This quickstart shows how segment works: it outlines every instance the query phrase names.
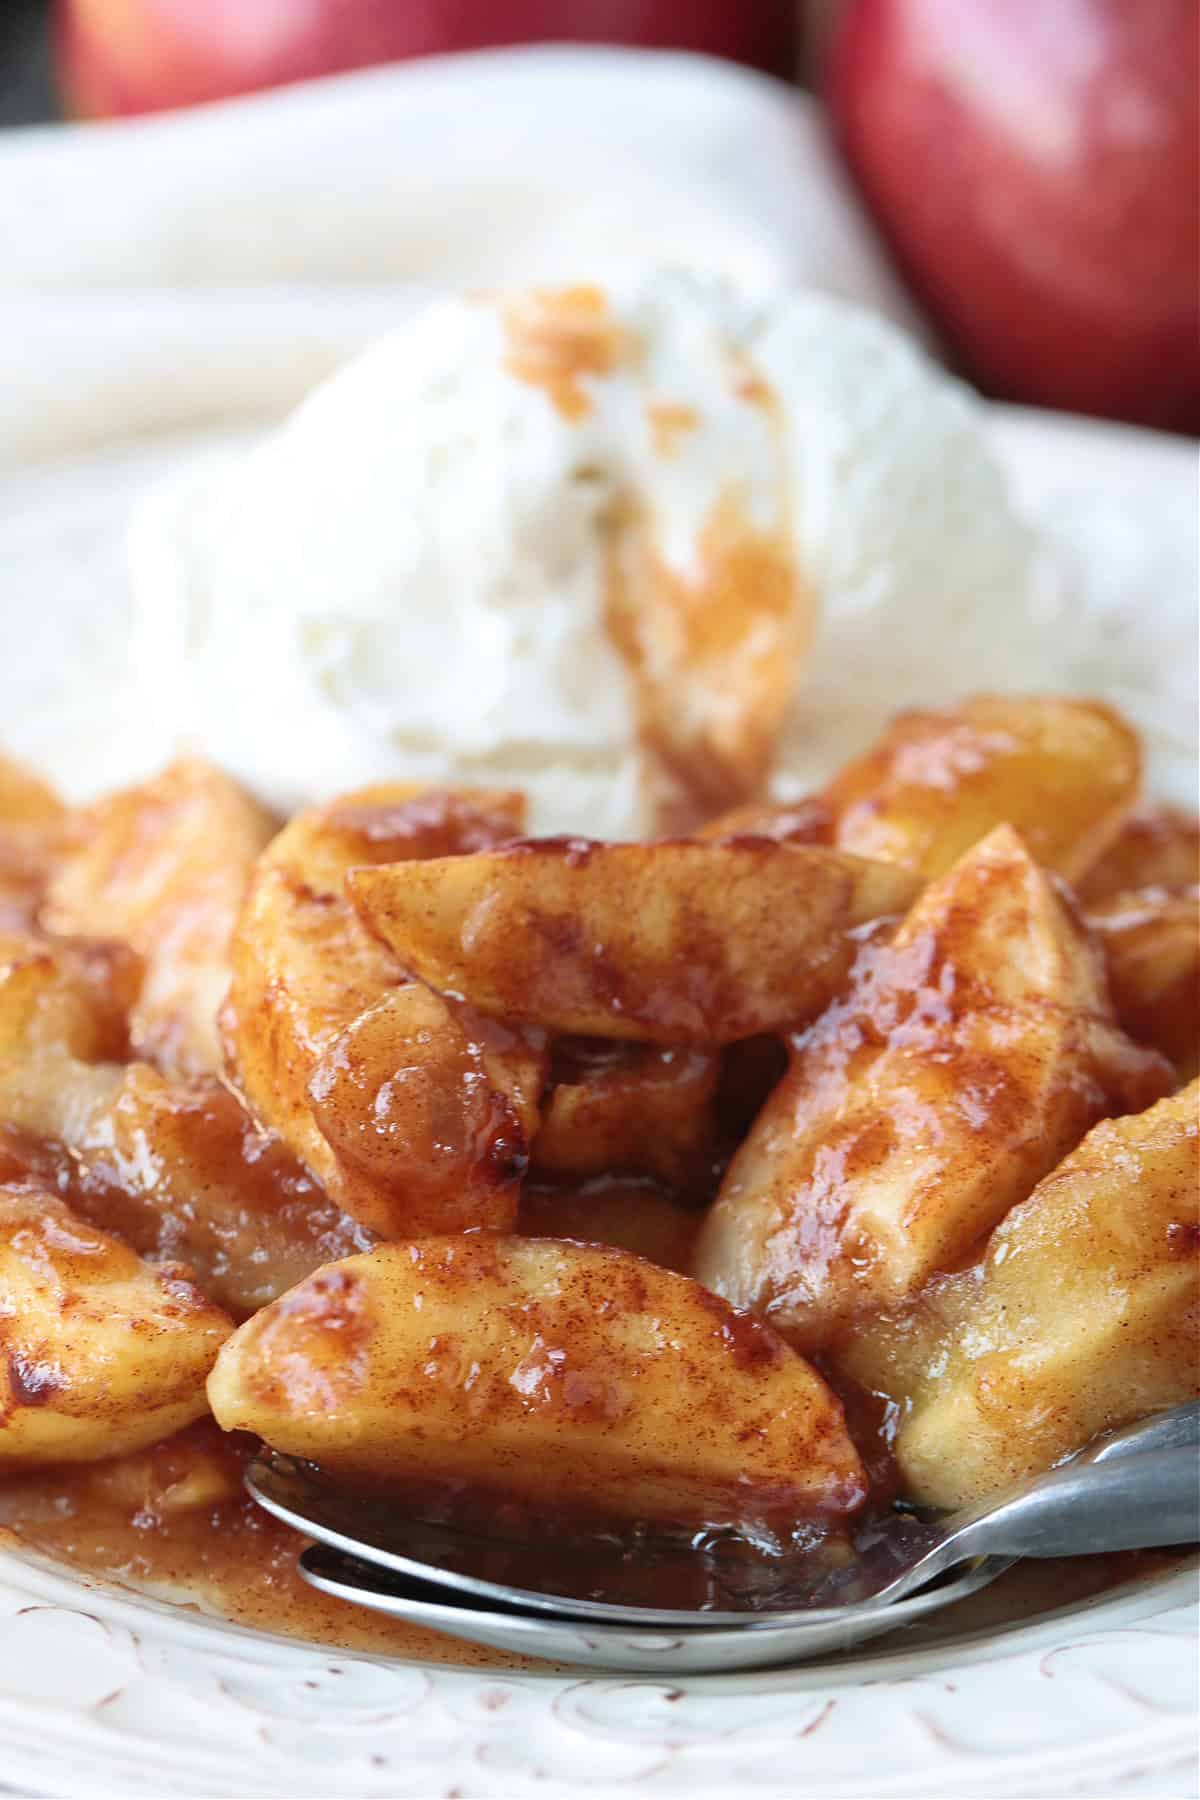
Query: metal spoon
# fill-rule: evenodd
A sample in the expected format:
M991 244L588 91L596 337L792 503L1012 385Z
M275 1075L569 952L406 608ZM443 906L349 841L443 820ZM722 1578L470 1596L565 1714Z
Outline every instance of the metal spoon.
M1008 1559L977 1564L966 1574L895 1605L852 1607L803 1614L801 1623L743 1617L737 1625L671 1630L594 1622L475 1603L445 1587L402 1579L320 1545L303 1551L299 1570L310 1584L334 1596L401 1619L405 1622L510 1653L599 1670L684 1675L785 1664L844 1651L870 1638L892 1632L979 1590L1010 1564Z
M301 1571L324 1590L466 1637L544 1656L628 1668L734 1667L820 1654L895 1627L992 1579L1017 1555L1043 1557L1194 1542L1200 1538L1200 1405L1191 1403L1099 1440L1068 1463L953 1516L930 1522L899 1513L873 1522L861 1533L852 1558L838 1567L810 1554L750 1560L726 1539L669 1551L636 1538L607 1540L608 1562L590 1539L585 1559L573 1545L504 1543L406 1517L338 1492L307 1466L267 1453L250 1464L246 1484L262 1505L326 1547L303 1553ZM638 1590L662 1592L664 1561L683 1604L671 1607L638 1605ZM906 1600L945 1572L981 1556L989 1559L969 1575Z

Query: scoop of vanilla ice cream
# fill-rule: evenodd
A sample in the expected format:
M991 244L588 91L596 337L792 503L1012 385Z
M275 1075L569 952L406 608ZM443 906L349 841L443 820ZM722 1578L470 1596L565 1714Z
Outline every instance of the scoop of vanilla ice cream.
M616 830L637 813L636 748L623 668L603 628L594 565L607 486L588 475L589 430L574 430L537 389L506 376L503 324L493 308L451 301L377 343L316 390L283 427L248 454L194 472L151 498L133 526L133 571L140 604L140 658L147 686L171 710L181 735L234 770L282 809L385 777L527 785L540 794L540 825L595 806L598 831Z
M980 407L892 327L843 304L803 293L753 301L720 281L657 272L604 295L483 297L442 301L347 364L255 449L199 467L148 499L136 515L131 540L143 685L182 741L222 761L282 809L380 778L512 784L531 794L531 829L623 836L653 828L653 799L643 778L630 673L605 627L613 509L632 497L665 565L694 578L706 522L730 493L759 531L785 534L795 562L797 599L816 597L817 645L799 680L775 782L786 793L815 782L899 704L962 686L962 644L980 651L974 685L1037 685L1040 671L1034 542L1013 511L980 431ZM574 308L578 355L566 364L539 332L538 307Z

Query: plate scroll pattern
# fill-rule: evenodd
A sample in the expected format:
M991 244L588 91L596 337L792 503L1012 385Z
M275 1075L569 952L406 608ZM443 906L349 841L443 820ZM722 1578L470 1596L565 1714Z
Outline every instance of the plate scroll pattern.
M653 1680L500 1673L388 1662L268 1639L34 1562L0 1555L0 1779L30 1794L309 1796L577 1796L717 1796L748 1789L771 1800L805 1790L836 1796L1156 1795L1158 1799L1195 1794L1196 1579L1187 1572L999 1634L978 1634L938 1648L882 1653L852 1664L669 1684Z

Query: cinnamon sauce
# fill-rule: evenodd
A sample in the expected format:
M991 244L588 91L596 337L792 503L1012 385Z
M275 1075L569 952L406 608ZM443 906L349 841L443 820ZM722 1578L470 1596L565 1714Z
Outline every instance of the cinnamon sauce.
M228 1437L208 1420L145 1452L103 1464L66 1467L0 1480L0 1548L33 1552L130 1589L216 1616L247 1628L349 1650L471 1666L535 1667L534 1663L446 1637L345 1603L309 1587L298 1574L295 1560L305 1540L258 1507L242 1489L242 1468L255 1447L252 1439Z

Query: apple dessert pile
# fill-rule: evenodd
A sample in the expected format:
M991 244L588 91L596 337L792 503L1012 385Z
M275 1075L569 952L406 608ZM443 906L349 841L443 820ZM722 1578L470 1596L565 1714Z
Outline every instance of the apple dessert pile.
M0 1471L134 1457L204 1416L361 1483L407 1492L453 1488L482 1505L740 1531L770 1545L847 1518L891 1482L912 1499L950 1507L1053 1463L1096 1433L1196 1393L1200 839L1195 820L1139 802L1139 744L1117 715L1084 700L977 698L950 712L909 714L808 801L743 808L683 838L637 844L525 838L519 793L375 786L278 822L219 770L193 760L79 811L15 764L0 765Z

